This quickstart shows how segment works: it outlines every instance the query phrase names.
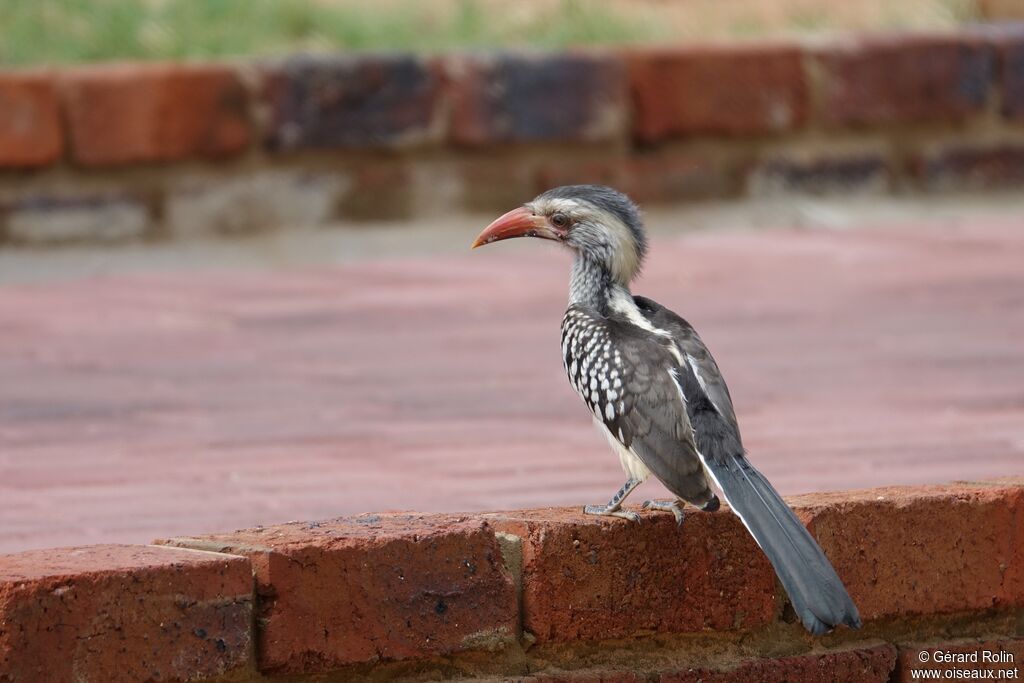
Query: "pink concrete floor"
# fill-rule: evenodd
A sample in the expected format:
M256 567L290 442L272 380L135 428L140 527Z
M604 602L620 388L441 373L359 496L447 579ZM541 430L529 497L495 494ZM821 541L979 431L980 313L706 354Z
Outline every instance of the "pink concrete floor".
M620 467L561 374L557 329L564 304L569 258L549 245L522 241L473 252L283 272L122 276L0 289L0 551L67 544L130 541L383 509L474 510L604 502L622 482ZM831 232L710 233L656 239L649 267L635 289L670 305L699 327L730 382L751 457L784 493L903 483L937 482L1024 473L1024 228L1003 222L970 226ZM661 491L649 483L634 502Z

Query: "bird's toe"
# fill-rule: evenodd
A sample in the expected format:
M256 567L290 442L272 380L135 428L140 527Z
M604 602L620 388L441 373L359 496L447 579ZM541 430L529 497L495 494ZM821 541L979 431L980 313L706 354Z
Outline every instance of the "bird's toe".
M665 501L647 500L642 503L642 508L659 511L671 512L676 520L677 525L681 526L685 518L685 515L678 501Z
M589 515L619 517L634 522L638 522L642 519L639 514L635 512L627 510L623 510L616 506L616 507L605 505L588 505L584 507L584 513Z

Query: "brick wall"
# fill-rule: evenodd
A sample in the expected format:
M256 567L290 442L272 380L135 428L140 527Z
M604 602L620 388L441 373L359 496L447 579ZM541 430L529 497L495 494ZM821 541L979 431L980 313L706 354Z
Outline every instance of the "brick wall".
M506 210L554 183L587 182L614 183L646 203L791 193L919 193L1024 187L1024 24L1007 24L944 35L884 35L843 38L827 44L778 43L529 54L468 53L439 56L344 54L236 64L104 65L58 70L0 71L0 243L118 240L247 231L357 219L417 217L444 212Z
M164 539L151 546L101 546L34 551L0 557L0 679L3 683L142 680L165 681L377 680L473 677L478 680L681 682L745 680L772 681L907 681L925 657L939 670L955 666L938 661L942 653L1002 652L1003 662L955 665L962 669L1024 670L1024 479L913 488L892 488L795 497L789 500L828 554L861 611L865 628L815 638L806 634L787 605L768 564L733 514L691 512L680 530L667 515L646 515L640 524L585 516L575 509L548 509L472 515L393 513L258 528L199 537Z

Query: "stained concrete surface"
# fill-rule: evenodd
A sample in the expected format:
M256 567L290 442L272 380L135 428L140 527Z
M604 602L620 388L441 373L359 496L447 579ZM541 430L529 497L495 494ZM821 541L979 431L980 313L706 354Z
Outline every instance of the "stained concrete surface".
M0 251L0 551L110 541L146 542L152 538L375 510L473 510L604 502L622 483L618 464L563 377L557 343L570 259L551 244L521 240L471 252L465 248L487 218L464 217L412 226L370 224L214 242ZM730 382L751 458L784 493L1024 474L1024 201L1006 197L917 202L775 202L648 212L654 238L650 263L634 289L674 308L698 327ZM636 503L662 491L653 482L634 494Z

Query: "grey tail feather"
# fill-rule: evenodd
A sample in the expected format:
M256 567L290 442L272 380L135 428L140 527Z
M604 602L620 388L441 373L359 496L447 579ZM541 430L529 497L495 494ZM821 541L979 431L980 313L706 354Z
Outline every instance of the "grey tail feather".
M841 623L859 629L861 621L858 611L839 577L819 546L797 517L763 475L741 456L705 460L706 466L721 489L726 500L737 514L767 556L788 595L796 613L808 631L816 635L824 634Z

